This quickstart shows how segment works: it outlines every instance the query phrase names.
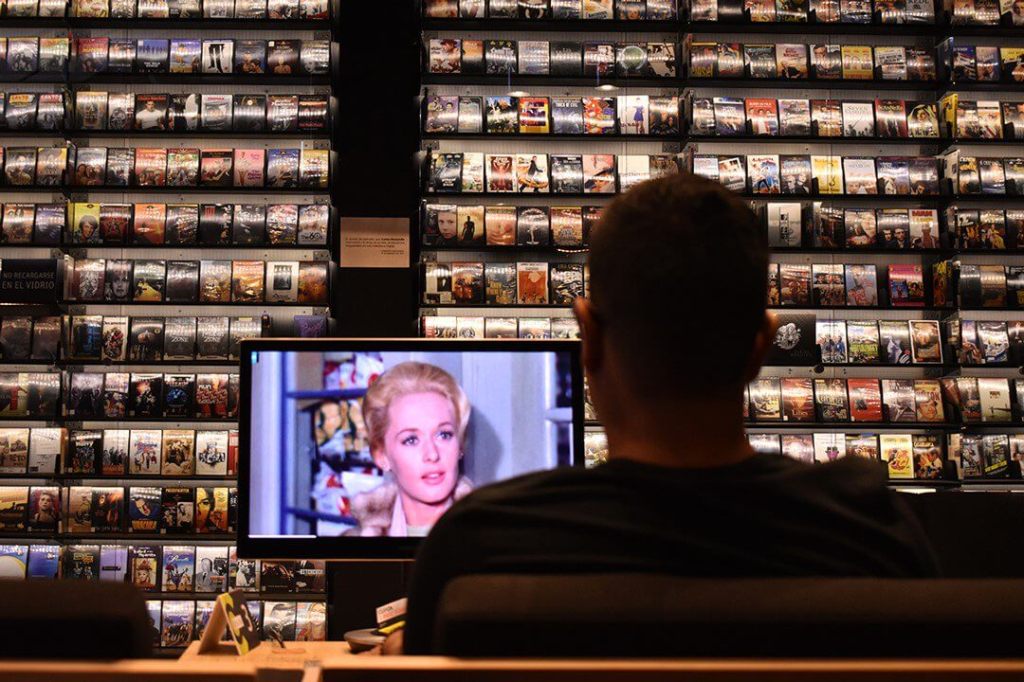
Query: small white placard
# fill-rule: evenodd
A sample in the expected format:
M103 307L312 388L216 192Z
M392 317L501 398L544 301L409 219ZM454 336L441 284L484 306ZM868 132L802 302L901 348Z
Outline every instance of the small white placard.
M410 242L409 233L410 223L408 218L377 218L349 217L340 220L340 267L345 268L410 268Z

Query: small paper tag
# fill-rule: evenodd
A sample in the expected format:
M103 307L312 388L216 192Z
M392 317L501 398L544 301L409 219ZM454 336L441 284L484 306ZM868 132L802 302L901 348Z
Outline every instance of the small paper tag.
M407 599L403 598L381 606L376 609L376 616L379 629L386 626L404 619L407 608Z

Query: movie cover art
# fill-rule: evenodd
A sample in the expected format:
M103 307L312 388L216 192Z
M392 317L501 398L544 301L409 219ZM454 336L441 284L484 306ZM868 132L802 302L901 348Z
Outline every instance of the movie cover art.
M328 286L329 280L327 263L318 261L301 261L299 265L298 303L326 305L328 301Z
M200 168L199 177L200 185L206 187L232 187L232 176L234 151L230 149L203 149L200 153Z
M196 393L195 400L197 418L225 418L228 411L228 374L197 374L196 379ZM228 353L227 328L225 323L224 355L225 359Z
M517 212L515 206L488 206L485 215L485 225L486 245L491 246L511 246L515 244L517 229Z
M290 148L292 149L271 149L267 151L267 163L266 186L270 188L292 188L298 186L299 178L299 171L300 149Z
M910 434L881 434L879 439L880 443L880 454L883 461L887 462L889 479L910 479L914 478L913 440Z
M163 375L150 373L132 373L129 390L129 414L134 417L162 417Z
M164 431L162 449L161 475L173 477L189 476L193 475L195 468L194 444L195 432L187 429L169 429ZM188 393L193 383L193 375L180 375L186 376L188 380L183 380L177 375L169 375L166 385L168 397L175 402L181 402L173 394L177 392Z
M242 303L257 303L263 301L264 261L234 261L232 265L232 301Z
M100 549L98 545L68 545L64 551L64 568L62 572L62 578L76 580L99 580L99 559Z
M162 431L149 429L134 429L130 431L129 448L129 473L133 475L159 475L162 444Z
M31 317L23 317L5 316L0 323L0 355L5 360L11 361L28 360L31 355L31 346L33 321Z
M584 296L584 268L582 263L553 263L550 269L551 303L561 305L571 305L576 298Z
M201 47L201 64L202 72L208 74L229 74L233 72L234 61L234 41L222 39L203 39Z
M168 99L167 126L170 130L182 132L187 131L194 131L199 129L201 115L200 110L202 98L198 93L169 94ZM199 149L191 149L195 156L198 157ZM193 163L198 166L198 161Z
M304 245L327 245L330 214L330 207L325 204L310 204L299 206L298 211L298 228L297 243ZM482 237L482 221L478 221L475 227L479 232ZM464 223L463 227L464 231L466 227Z

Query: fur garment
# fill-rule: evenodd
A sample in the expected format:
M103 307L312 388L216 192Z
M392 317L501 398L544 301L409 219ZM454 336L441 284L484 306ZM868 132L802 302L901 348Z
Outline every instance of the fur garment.
M358 494L351 500L351 514L358 522L357 526L345 532L345 536L379 537L388 535L398 494L398 485L392 478L371 490ZM453 497L456 502L472 492L472 483L466 476L460 476L454 491Z

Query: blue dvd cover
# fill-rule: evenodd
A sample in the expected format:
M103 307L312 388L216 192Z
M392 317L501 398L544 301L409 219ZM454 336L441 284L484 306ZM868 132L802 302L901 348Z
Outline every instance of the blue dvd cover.
M29 548L27 574L28 579L55 579L59 578L60 554L60 545L33 545Z

